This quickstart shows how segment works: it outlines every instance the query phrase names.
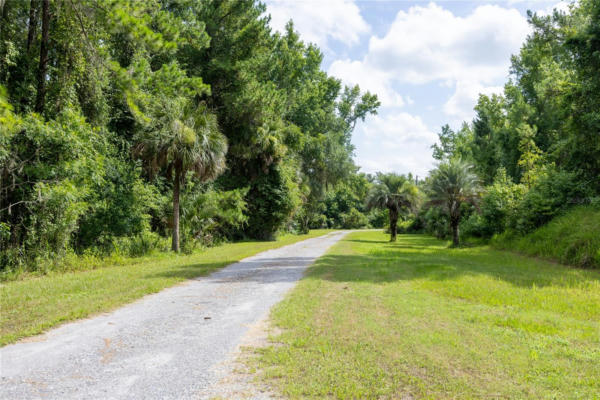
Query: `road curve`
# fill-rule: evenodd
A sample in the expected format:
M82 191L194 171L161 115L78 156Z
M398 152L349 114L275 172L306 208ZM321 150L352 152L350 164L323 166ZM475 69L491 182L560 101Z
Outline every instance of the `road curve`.
M179 399L202 398L206 388L211 387L226 373L221 365L228 359L246 332L247 326L265 317L272 306L281 300L302 276L305 269L348 232L340 231L261 253L224 268L208 276L195 279L146 297L112 312L64 325L47 333L0 349L0 399Z

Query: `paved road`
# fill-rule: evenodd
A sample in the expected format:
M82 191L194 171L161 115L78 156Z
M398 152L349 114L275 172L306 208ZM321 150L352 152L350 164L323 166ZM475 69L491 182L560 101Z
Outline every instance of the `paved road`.
M196 279L144 298L110 313L64 325L45 334L0 349L0 399L179 399L202 398L207 389L224 375L223 364L229 358L246 331L248 325L265 317L269 310L301 277L305 269L332 245L344 236L346 232L336 232L325 236L311 239L277 249L264 252L227 267L208 276Z

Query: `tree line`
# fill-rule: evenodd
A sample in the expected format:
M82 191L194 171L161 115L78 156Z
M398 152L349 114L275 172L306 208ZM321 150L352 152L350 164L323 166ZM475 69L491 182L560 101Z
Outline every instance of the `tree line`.
M173 251L190 251L196 246L243 238L270 239L280 230L305 231L311 227L368 224L359 194L369 182L353 163L351 137L356 122L376 113L379 103L376 95L346 86L321 70L323 55L317 46L302 41L290 22L283 33L272 31L264 4L251 0L156 0L137 2L125 0L2 0L0 8L0 269L34 269L46 260L51 263L68 253L105 254L117 251L137 256L155 248L164 249L169 236Z
M155 250L187 251L221 241L246 238L272 239L278 231L305 232L313 228L388 227L394 240L398 232L426 232L459 244L460 237L487 238L528 234L575 205L599 206L600 183L600 5L594 0L581 0L567 11L545 16L528 13L533 31L511 61L510 79L501 94L479 97L475 118L455 130L446 124L431 151L439 164L425 180L418 181L410 174L363 174L353 162L351 136L356 123L377 112L378 96L345 85L321 70L322 52L313 44L303 42L290 22L283 33L271 31L265 5L253 0L159 0L132 2L125 0L3 0L0 9L0 271L35 269L58 262L67 254L103 255L117 252L136 256Z

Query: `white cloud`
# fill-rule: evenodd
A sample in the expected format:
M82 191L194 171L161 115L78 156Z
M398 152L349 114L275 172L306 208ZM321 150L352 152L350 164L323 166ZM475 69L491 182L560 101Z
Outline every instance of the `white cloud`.
M564 1L559 1L559 2L550 6L537 11L538 14L544 16L552 15L555 8L556 9L561 12L568 13L569 12L569 8L572 3L571 1L566 1L562 0Z
M458 81L456 87L455 91L448 101L444 104L443 109L444 113L452 118L450 122L454 125L460 124L463 121L470 121L474 116L474 112L473 108L477 101L480 94L490 95L495 93L500 94L503 90L503 86L492 86L486 87L475 82L468 82Z
M467 17L457 17L449 11L431 2L427 7L416 6L411 8L406 12L399 12L388 33L382 38L372 37L369 46L369 53L364 61L388 73L392 73L398 80L413 83L425 83L437 80L466 80L484 82L489 82L506 75L510 54L518 49L529 30L526 19L515 9L508 9L492 5L479 6Z
M309 1L274 1L267 1L267 12L272 13L272 27L281 30L291 17L304 40L315 42L331 56L330 44L335 40L348 46L350 58L334 60L328 69L328 73L341 79L347 84L359 84L363 90L368 90L378 95L382 103L378 116L372 117L357 127L353 140L357 148L357 163L370 173L379 170L405 172L411 171L424 175L433 164L430 147L437 137L418 116L399 111L404 105L410 105L412 110L420 110L422 116L436 115L453 124L470 119L479 93L490 94L500 92L508 74L511 54L517 53L530 30L525 16L512 6L511 0L494 5L479 5L466 15L458 17L442 3L421 3L398 12L385 35L369 37L367 53L356 57L355 47L371 29L362 17L356 4L349 0ZM452 91L447 98L436 99L435 105L415 103L407 94L415 95L415 90L422 88L427 96ZM540 3L537 8L545 10L549 2ZM557 3L562 8L566 2ZM422 94L417 99L427 97Z
M327 72L350 83L359 83L362 89L377 93L382 101L381 116L369 120L367 124L356 132L357 162L370 172L377 169L404 172L410 170L423 175L432 165L430 145L438 138L425 125L420 118L405 113L393 114L389 112L394 108L412 102L408 96L402 96L400 90L413 90L421 86L433 95L431 83L455 90L442 104L439 111L445 115L449 123L456 124L471 118L479 93L491 94L500 92L508 74L511 54L517 53L530 30L526 17L517 10L497 5L480 5L465 17L457 16L442 6L430 3L425 5L417 5L399 13L384 36L372 36L369 41L368 52L359 60L346 59L334 61ZM427 107L417 104L412 107Z
M400 11L384 37L371 36L368 53L361 61L339 60L333 63L329 71L347 81L363 82L361 86L380 94L385 105L400 97L392 88L394 84L423 84L436 81L448 86L457 88L453 102L445 108L454 115L466 114L465 110L455 109L460 104L469 107L466 103L457 101L465 98L465 93L458 93L459 89L479 87L486 91L506 78L510 62L510 55L517 52L530 30L525 17L515 9L509 9L494 5L479 6L467 17L459 17L443 7L431 3L426 6L413 6L407 11Z
M419 141L433 142L438 137L430 131L420 117L412 115L406 112L390 113L386 115L378 115L373 117L370 123L363 128L364 135L368 140L375 141L388 145L394 150L401 148L410 142Z
M358 84L364 92L367 90L378 95L383 107L402 107L405 103L403 97L392 88L389 83L391 78L388 74L360 61L342 60L335 60L330 67L328 73L340 79L347 85L353 85Z
M296 30L301 33L302 40L314 43L327 50L330 39L339 41L347 45L359 43L360 36L370 31L370 27L363 18L357 5L351 0L329 0L325 1L311 0L300 1L296 0L272 0L267 2L267 13L271 15L271 26L282 33L287 22L292 18Z
M364 172L393 171L404 173L412 172L424 177L432 164L431 157L427 156L431 152L430 147L435 141L438 136L430 130L419 116L415 116L405 112L397 113L389 110L384 113L371 118L367 124L361 124L357 129L354 136L355 142L359 146L361 151L357 154L356 160Z

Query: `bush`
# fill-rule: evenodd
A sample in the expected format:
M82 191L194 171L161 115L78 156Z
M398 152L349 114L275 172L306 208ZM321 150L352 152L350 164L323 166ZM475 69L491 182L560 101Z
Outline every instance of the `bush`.
M412 227L414 223L414 219L411 218L403 221L399 221L398 223L397 230L399 234L412 233Z
M367 215L368 220L371 227L376 228L382 228L386 227L389 222L389 211L386 209L372 209Z
M170 243L168 238L165 238L153 232L148 231L144 231L134 236L127 237L113 238L112 242L115 254L133 257L137 257L145 255L155 251L168 251L170 248Z
M144 183L140 177L140 170L121 160L111 159L107 166L103 177L94 181L88 201L89 209L82 217L79 223L76 239L78 250L93 246L101 247L108 252L112 251L112 239L118 237L139 235L147 226L150 219L150 212L157 209L165 200L155 186Z
M53 120L45 123L37 114L29 114L17 122L15 128L20 133L6 136L2 142L7 151L2 153L0 168L4 179L13 183L9 186L5 186L0 194L0 203L11 205L0 212L0 218L11 226L10 238L3 240L3 246L8 253L2 257L0 269L11 268L17 265L25 265L30 269L37 268L37 259L54 259L63 257L71 246L80 218L89 210L93 183L102 179L109 146L105 136L85 122L82 116L72 110L66 109ZM20 250L8 251L9 244L15 248L19 246ZM23 257L19 261L13 257Z
M509 220L509 227L513 229L520 234L524 234L530 232L548 222L554 217L575 204L581 203L585 199L591 198L591 193L588 187L578 179L577 174L570 172L557 170L553 168L547 168L541 175L536 182L523 197L516 207L514 213Z
M488 230L485 219L481 215L477 213L473 213L467 218L463 219L460 223L459 227L461 235L467 237L485 237Z
M365 215L355 208L353 208L347 213L345 213L340 216L342 221L340 226L345 229L356 229L363 228L367 227L369 223L368 219Z
M488 238L506 231L513 231L505 235L523 235L530 232L543 225L562 212L585 199L590 199L590 192L587 187L578 180L575 173L557 170L551 166L541 170L532 187L528 191L525 185L513 183L501 169L494 183L487 187L481 200L479 213L472 215L461 223L461 232L468 236Z
M40 182L36 186L39 194L37 200L31 204L27 235L25 241L25 247L30 256L44 255L54 258L64 256L69 246L72 233L76 230L79 219L87 209L87 205L85 201L85 191L79 189L68 179L50 186Z
M481 218L474 218L473 228L478 227L479 229L477 236L490 237L497 233L501 233L508 227L509 219L513 217L526 192L526 187L521 184L515 184L507 177L502 169L495 182L487 188L481 200L480 207L480 212Z
M196 184L183 194L181 204L181 211L182 217L181 222L182 241L185 245L184 249L191 249L197 244L204 246L211 246L233 235L235 231L243 227L249 218L245 215L247 204L244 198L249 189L240 189L228 191L217 191L210 187L205 187L201 184Z
M433 235L438 238L441 239L448 237L450 233L450 229L447 215L444 211L437 207L431 207L426 210L423 216L423 219L426 233Z
M331 191L327 193L323 201L324 207L323 212L327 219L327 227L332 228L340 228L349 229L365 227L369 225L369 220L363 212L364 206L364 199L357 194L354 188L346 184L339 184Z
M326 228L328 227L327 223L327 219L326 215L322 214L313 214L312 216L311 214L309 225L310 229L321 229ZM306 232L308 231L304 232L302 233L308 233Z

